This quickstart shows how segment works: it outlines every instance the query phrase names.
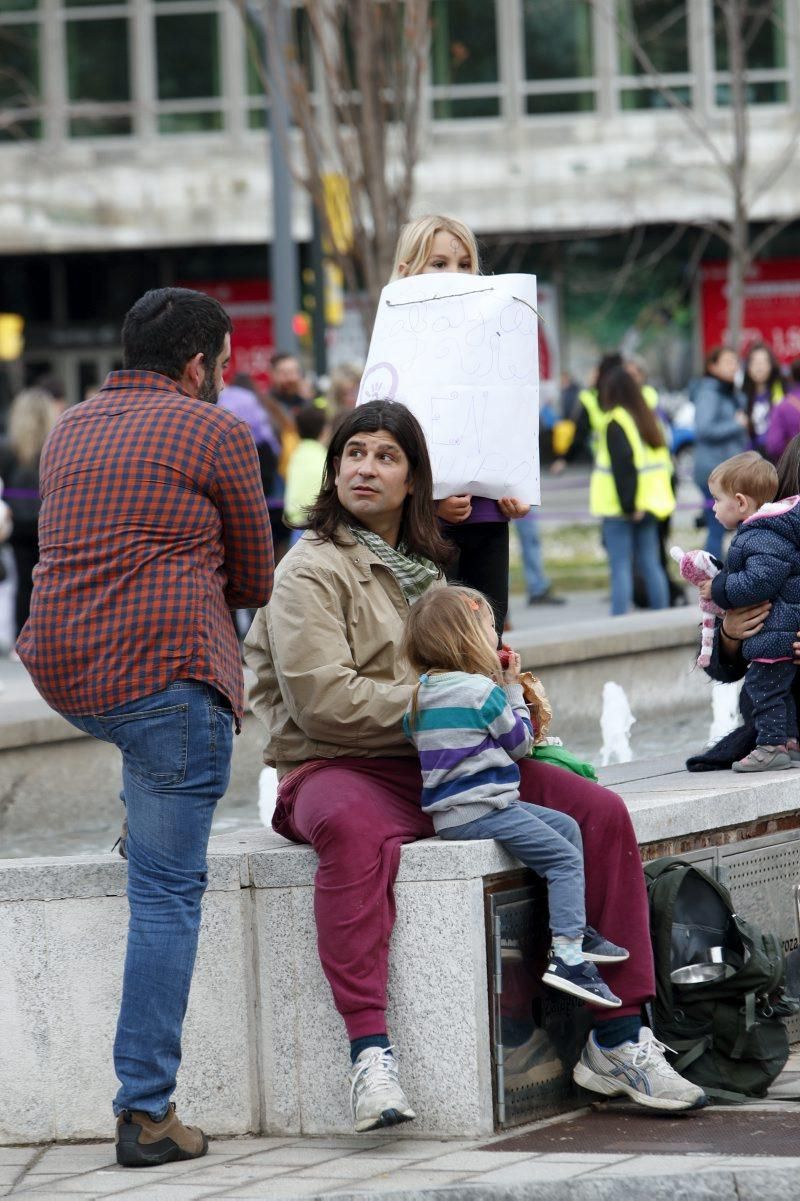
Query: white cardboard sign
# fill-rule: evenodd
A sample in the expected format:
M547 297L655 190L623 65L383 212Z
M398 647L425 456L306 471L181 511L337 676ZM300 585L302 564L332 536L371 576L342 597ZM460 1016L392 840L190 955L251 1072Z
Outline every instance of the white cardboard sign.
M435 498L467 493L498 499L507 495L535 505L540 502L538 439L538 338L535 277L521 273L486 277L441 272L392 281L382 291L357 404L382 398L409 406L425 432L433 470Z

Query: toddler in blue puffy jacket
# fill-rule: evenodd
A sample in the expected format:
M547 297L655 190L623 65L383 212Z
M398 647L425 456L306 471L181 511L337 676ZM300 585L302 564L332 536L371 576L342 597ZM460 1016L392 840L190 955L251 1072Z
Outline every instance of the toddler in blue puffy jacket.
M748 772L790 768L793 760L800 760L796 709L791 691L796 669L792 645L800 628L800 495L773 501L779 481L774 467L753 450L723 461L709 476L708 486L713 498L715 517L727 529L737 529L729 548L725 567L711 580L700 585L701 595L725 610L769 601L773 604L760 632L742 642L742 653L749 662L744 684L751 702L757 735L756 749L733 765L733 771Z

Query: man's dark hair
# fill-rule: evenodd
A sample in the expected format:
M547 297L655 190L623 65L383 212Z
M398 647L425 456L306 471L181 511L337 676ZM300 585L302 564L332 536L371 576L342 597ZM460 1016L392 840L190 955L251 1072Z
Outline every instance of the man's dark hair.
M394 438L407 457L409 464L409 480L413 481L414 489L405 499L399 537L409 552L429 558L441 568L453 558L453 547L440 533L434 510L432 474L424 433L410 410L401 404L383 400L369 402L351 411L334 432L327 454L322 487L315 503L308 511L308 527L320 539L342 545L337 532L339 525L354 523L357 519L344 508L339 501L335 482L336 470L335 461L341 459L347 442L358 434L385 431Z
M291 359L296 359L297 356L291 353L284 351L277 351L269 359L270 365L273 369L282 362Z
M324 429L328 419L325 410L311 404L302 407L295 415L295 420L297 433L301 439L318 440Z
M232 331L231 320L219 301L203 293L189 289L170 287L149 291L134 304L125 317L122 332L123 364L126 369L152 371L176 380L180 378L189 360L201 352L208 371L213 371L222 351L226 335Z

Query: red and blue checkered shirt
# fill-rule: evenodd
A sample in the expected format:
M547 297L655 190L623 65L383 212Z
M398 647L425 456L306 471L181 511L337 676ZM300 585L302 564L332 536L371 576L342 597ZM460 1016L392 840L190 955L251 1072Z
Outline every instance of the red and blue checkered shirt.
M170 378L148 371L114 371L96 396L64 413L45 444L40 469L39 564L35 570L31 614L16 646L40 693L56 711L76 715L98 714L159 691L180 678L210 683L228 697L239 722L243 709L243 677L239 647L229 608L262 607L271 596L273 569L272 539L255 446L248 426L227 411L189 396Z

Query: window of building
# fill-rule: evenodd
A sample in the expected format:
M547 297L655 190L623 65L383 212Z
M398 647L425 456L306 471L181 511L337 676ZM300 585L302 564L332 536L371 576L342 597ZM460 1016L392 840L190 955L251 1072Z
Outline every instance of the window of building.
M16 13L30 14L35 5L35 0L0 0L0 142L37 138L41 136L42 128L39 105L41 101L39 56L40 50L40 24L29 19L20 19Z
M590 111L596 108L596 89L592 19L592 6L585 0L524 0L523 10L526 112L536 115Z
M188 133L223 129L219 17L216 10L186 12L158 12L155 19L157 59L156 69L159 106L158 127L161 133Z
M500 115L500 92L495 5L492 0L433 0L431 7L432 38L431 43L431 60L433 117L438 119L492 117Z
M618 38L618 79L620 108L628 110L672 108L668 92L686 105L692 105L692 78L689 71L687 3L674 0L617 0Z
M126 9L117 7L121 15L107 16L110 7L104 5L103 16L70 18L65 22L65 38L70 136L77 137L128 135L132 132L132 112L131 108L129 22Z
M785 0L763 0L757 4L746 5L739 30L733 35L740 38L741 50L745 65L745 97L748 104L786 103L788 96L788 77L786 47L786 25ZM729 34L724 12L714 3L714 50L716 73L715 99L719 106L729 106L731 102L731 87Z

